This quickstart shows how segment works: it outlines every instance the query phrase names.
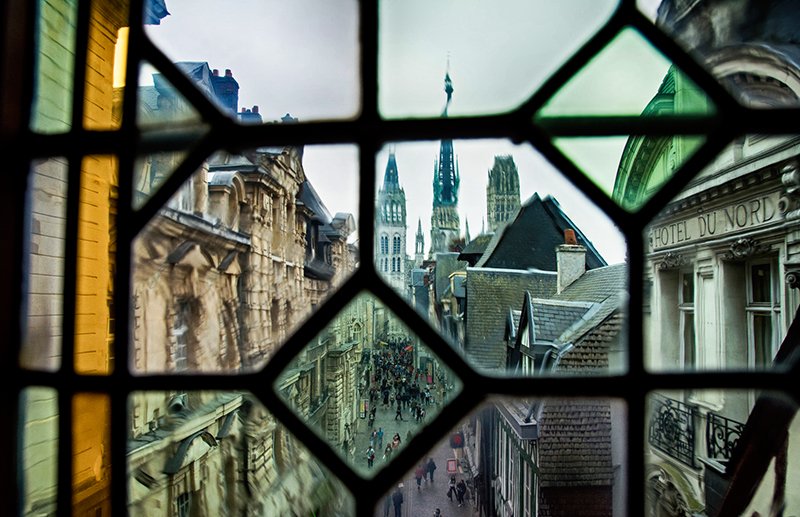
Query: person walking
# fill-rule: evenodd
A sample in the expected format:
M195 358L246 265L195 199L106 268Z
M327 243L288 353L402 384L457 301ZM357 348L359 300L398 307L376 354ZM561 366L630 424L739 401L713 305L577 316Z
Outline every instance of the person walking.
M428 457L430 458L426 464L426 472L428 476L431 483L433 482L433 476L434 472L437 467L432 457Z
M368 468L372 469L374 463L375 453L374 449L372 445L370 445L367 450L366 453Z
M383 427L379 427L377 434L378 443L378 447L379 449L383 448L383 442L384 432L382 428Z
M388 461L391 457L394 449L392 448L391 444L387 443L386 447L384 450L383 459L384 461Z
M463 505L464 501L464 497L466 493L467 488L465 483L463 479L458 481L456 488L456 495L459 508Z
M402 517L402 512L403 496L402 489L404 485L400 483L397 488L392 495L392 500L394 507L395 517Z
M398 400L395 418L395 420L398 420L403 421L401 405L399 401Z
M453 496L456 492L456 481L455 476L451 476L449 482L449 486L447 494L448 499L451 501L453 500Z
M416 468L415 473L415 477L417 485L418 491L422 490L421 489L421 486L422 480L425 475L426 472L423 464L421 464Z

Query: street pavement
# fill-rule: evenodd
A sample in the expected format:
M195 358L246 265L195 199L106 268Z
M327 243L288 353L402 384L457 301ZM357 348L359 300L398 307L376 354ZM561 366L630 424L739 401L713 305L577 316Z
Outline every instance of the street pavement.
M448 481L451 474L447 472L448 460L455 460L450 464L457 470L453 474L458 480L464 477L454 451L449 445L448 441L444 439L425 459L432 456L436 465L433 483L426 479L418 490L413 470L402 479L404 500L402 507L402 517L432 517L436 508L441 509L441 517L475 517L477 513L472 506L471 495L468 491L463 507L459 507L455 495L452 501L447 499ZM416 422L407 409L403 414L404 421L394 420L395 414L394 409L382 409L379 404L374 425L375 429L383 426L384 434L383 446L390 442L394 433L401 433L401 451L407 440L406 436L409 430L413 433L425 422ZM362 421L364 425L357 435L357 447L356 458L366 464L365 452L369 444L369 432L366 428L366 421ZM384 513L385 507L385 498L379 502L375 513L376 517L395 517L394 509L391 502L388 506L388 513ZM383 449L376 445L376 459L374 468L379 468L383 461ZM434 407L429 407L429 414L438 410Z

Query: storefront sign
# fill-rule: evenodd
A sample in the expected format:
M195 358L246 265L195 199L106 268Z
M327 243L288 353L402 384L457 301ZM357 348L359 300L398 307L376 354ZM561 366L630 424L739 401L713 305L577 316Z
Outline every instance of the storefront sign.
M691 242L716 238L727 234L757 227L777 221L780 216L778 209L779 192L774 192L765 195L756 197L703 212L689 218L653 227L650 231L649 236L650 246L653 251L680 245Z

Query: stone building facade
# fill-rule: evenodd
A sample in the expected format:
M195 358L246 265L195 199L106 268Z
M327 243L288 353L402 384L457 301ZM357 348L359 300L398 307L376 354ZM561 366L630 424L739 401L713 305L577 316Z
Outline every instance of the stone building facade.
M486 193L488 232L496 232L499 227L509 221L515 214L520 206L519 175L512 155L495 156L493 165L489 172Z
M408 260L406 250L407 221L405 192L400 185L398 168L395 155L392 151L389 156L384 176L383 184L378 193L376 213L376 234L375 258L377 268L392 287L400 293L405 294L408 290Z
M645 354L648 367L656 371L762 370L776 366L789 328L800 305L797 278L800 250L799 189L800 141L797 136L747 134L737 138L704 169L656 216L648 229L645 272ZM738 468L734 461L751 442L743 438L751 425L752 415L761 398L755 393L716 390L668 391L652 397L646 462L651 509L656 515L717 514ZM800 105L800 37L796 2L710 1L693 2L665 1L659 6L657 23L719 80L744 106L763 109ZM671 154L698 146L698 141L677 136L665 138L638 137L630 139L621 160L614 196L621 204L659 186L664 179L664 165L672 162ZM651 103L666 112L675 113L685 101L696 102L699 93L662 87ZM777 507L797 508L798 499L786 492L782 500L754 499L745 514L774 512ZM766 471L776 495L793 482L777 467ZM796 422L784 445L790 454L798 448ZM672 69L663 84L680 85L680 75ZM786 461L785 450L774 461ZM682 428L682 433L671 434L669 429Z

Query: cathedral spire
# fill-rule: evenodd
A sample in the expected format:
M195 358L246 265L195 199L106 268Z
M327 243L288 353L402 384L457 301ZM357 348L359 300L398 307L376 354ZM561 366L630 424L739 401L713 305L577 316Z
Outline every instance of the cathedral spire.
M390 152L390 153L385 172L382 190L387 191L396 190L400 190L398 170L394 151Z
M465 222L465 245L470 243L471 238L470 240L470 235L468 219L466 219Z

